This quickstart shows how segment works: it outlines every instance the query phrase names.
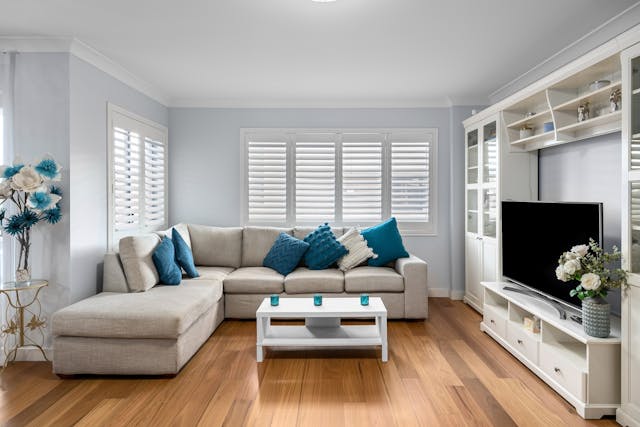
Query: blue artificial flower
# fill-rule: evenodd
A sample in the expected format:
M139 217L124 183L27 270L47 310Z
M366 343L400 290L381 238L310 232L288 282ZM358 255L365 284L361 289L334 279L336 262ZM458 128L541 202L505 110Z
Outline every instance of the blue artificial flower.
M34 192L29 196L28 203L29 207L37 211L43 211L48 209L52 207L57 201L52 198L51 195L44 192Z
M43 178L51 180L58 179L60 176L60 172L58 164L54 160L49 158L45 158L38 163L35 167L35 169Z
M63 194L62 190L60 187L55 185L51 185L50 188L50 193L56 195L61 196L62 198Z
M21 213L12 216L8 221L4 229L7 233L11 235L15 235L21 232L26 229L28 229L35 225L40 219L36 213L28 209L27 209Z
M15 175L20 172L20 170L25 166L22 164L17 164L15 165L6 167L3 172L2 177L8 179L12 178Z
M53 224L57 223L61 220L62 216L60 208L57 206L54 208L43 211L43 217L48 223Z

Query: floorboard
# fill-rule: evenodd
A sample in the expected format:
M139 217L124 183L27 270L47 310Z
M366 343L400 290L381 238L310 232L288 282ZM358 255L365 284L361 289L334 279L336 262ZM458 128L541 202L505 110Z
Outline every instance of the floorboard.
M463 303L442 298L430 298L429 303L430 318L426 321L390 321L388 325L389 339L389 363L381 363L379 349L267 351L265 361L259 364L255 361L255 321L225 321L176 378L94 377L60 379L51 373L51 365L46 362L20 362L10 365L0 377L0 424L7 426L102 426L125 425L182 426L399 426L616 426L614 419L582 420L568 403L494 341L479 330L480 315Z

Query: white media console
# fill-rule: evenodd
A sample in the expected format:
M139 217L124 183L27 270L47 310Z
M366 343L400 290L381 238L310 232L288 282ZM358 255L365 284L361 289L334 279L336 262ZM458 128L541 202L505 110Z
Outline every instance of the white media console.
M577 412L584 418L596 419L606 415L615 415L617 409L620 405L620 365L621 339L619 318L612 316L611 333L609 338L604 339L591 337L585 334L582 325L571 319L568 311L566 319L561 319L556 309L545 301L533 296L505 290L505 286L518 288L514 284L503 282L481 282L484 294L482 330L493 338L575 407ZM537 334L526 330L524 326L524 317L540 319L540 330Z

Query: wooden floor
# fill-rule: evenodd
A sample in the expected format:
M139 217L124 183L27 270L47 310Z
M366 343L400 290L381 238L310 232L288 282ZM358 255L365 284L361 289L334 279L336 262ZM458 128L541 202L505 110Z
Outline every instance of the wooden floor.
M514 426L618 425L611 419L591 421L582 420L570 405L491 339L479 331L480 315L461 302L433 298L429 300L430 318L425 322L389 321L389 363L381 363L378 350L267 351L265 363L255 362L255 321L225 321L176 378L86 378L61 380L52 374L50 363L24 362L11 365L0 378L0 424L11 426L119 425L286 426L452 426L477 425Z

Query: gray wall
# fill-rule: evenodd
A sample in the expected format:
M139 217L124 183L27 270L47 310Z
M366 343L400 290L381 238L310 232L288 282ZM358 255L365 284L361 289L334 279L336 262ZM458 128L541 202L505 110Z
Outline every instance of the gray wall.
M256 127L283 128L324 128L433 127L438 128L438 231L437 236L429 237L408 236L403 239L409 250L429 262L429 289L441 289L448 295L451 281L450 230L451 160L450 119L449 108L384 109L222 109L200 108L171 108L169 125L170 187L170 223L191 222L223 226L238 225L240 221L240 129Z
M62 222L54 225L40 224L32 230L32 240L30 262L33 277L49 279L49 287L44 289L41 294L42 307L44 317L49 319L52 313L68 304L71 291L70 279L69 232L71 223L69 213L70 200L69 193L69 141L70 129L69 106L69 55L60 53L35 54L21 53L16 56L15 76L14 135L14 153L28 163L37 161L46 153L51 154L65 168L61 185L66 190L61 204L63 215ZM13 272L8 272L9 276L13 277ZM14 159L6 159L10 162Z
M539 151L539 200L553 201L603 202L604 246L608 252L614 244L620 249L621 241L621 178L622 174L621 155L621 133L617 132L612 134L545 149ZM609 296L613 312L620 313L620 294L616 292Z
M101 271L99 266L107 249L107 103L111 102L132 112L166 126L168 125L168 109L160 104L75 56L70 55L70 113L71 123L70 146L70 186L73 195L70 202L71 224L70 232L71 282L71 303L96 293L101 284Z
M46 153L52 154L63 167L63 220L55 225L42 224L33 230L31 254L32 276L49 280L50 286L42 292L43 313L46 318L59 309L85 297L95 294L101 282L101 264L107 245L107 102L111 102L164 125L168 125L168 109L85 62L67 53L21 53L16 56L15 91L14 153L27 161L36 161ZM46 345L51 344L48 332Z

